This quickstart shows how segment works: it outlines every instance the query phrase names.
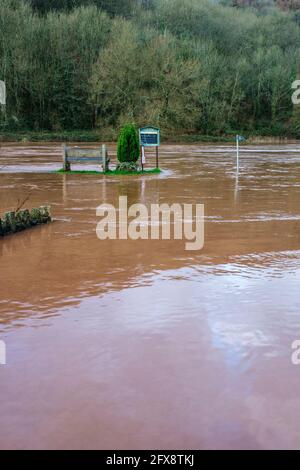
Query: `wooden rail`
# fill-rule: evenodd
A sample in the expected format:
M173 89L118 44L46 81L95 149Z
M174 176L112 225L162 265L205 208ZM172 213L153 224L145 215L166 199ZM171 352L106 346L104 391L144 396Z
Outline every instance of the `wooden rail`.
M109 164L110 160L108 157L108 153L107 148L105 144L102 145L102 148L96 149L77 147L69 147L64 144L62 146L63 170L66 171L71 171L71 163L83 163L87 162L96 163L102 166L103 171L105 172L109 170Z

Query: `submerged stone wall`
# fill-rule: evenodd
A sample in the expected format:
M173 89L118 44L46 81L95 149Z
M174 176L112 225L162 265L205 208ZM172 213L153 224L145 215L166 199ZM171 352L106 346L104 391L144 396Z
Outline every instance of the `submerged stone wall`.
M3 219L0 218L0 236L3 236L7 234L14 233L24 230L27 228L37 225L47 223L51 221L51 215L49 206L42 206L38 208L34 208L30 211L26 209L15 212L5 212Z

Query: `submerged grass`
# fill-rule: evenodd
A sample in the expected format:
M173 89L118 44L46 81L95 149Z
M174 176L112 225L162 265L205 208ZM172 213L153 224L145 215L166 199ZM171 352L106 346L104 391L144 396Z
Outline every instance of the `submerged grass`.
M103 172L94 170L75 170L65 171L62 169L53 172L55 173L68 174L83 174L104 175L110 176L119 175L132 175L153 174L158 174L162 171L161 170L160 168L153 168L155 169L150 169L141 171L131 172L116 170L111 170L107 172Z

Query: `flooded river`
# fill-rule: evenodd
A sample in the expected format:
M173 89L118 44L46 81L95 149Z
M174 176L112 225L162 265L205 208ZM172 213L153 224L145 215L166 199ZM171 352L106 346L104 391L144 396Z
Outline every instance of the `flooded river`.
M27 208L50 204L54 223L0 239L1 278L0 287L0 339L6 341L7 365L0 365L0 448L27 449L233 449L300 448L300 365L293 365L291 344L300 337L300 145L291 143L284 146L246 146L241 155L239 176L235 170L234 148L223 145L162 146L160 158L162 173L141 176L63 175L52 172L61 167L60 145L1 144L0 153L0 213L13 209L28 194ZM205 243L202 251L187 251L181 240L98 240L95 230L97 225L96 207L104 202L116 205L121 195L128 196L128 203L201 203L205 205ZM151 155L146 164L153 167L155 159ZM115 148L110 144L109 152L115 160Z

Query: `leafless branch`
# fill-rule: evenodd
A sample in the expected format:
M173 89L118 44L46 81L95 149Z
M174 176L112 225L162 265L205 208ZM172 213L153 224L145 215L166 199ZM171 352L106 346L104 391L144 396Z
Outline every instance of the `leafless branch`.
M31 196L32 192L34 188L31 188L27 193L23 199L18 198L17 205L15 212L17 212L21 210L24 205L29 199Z

